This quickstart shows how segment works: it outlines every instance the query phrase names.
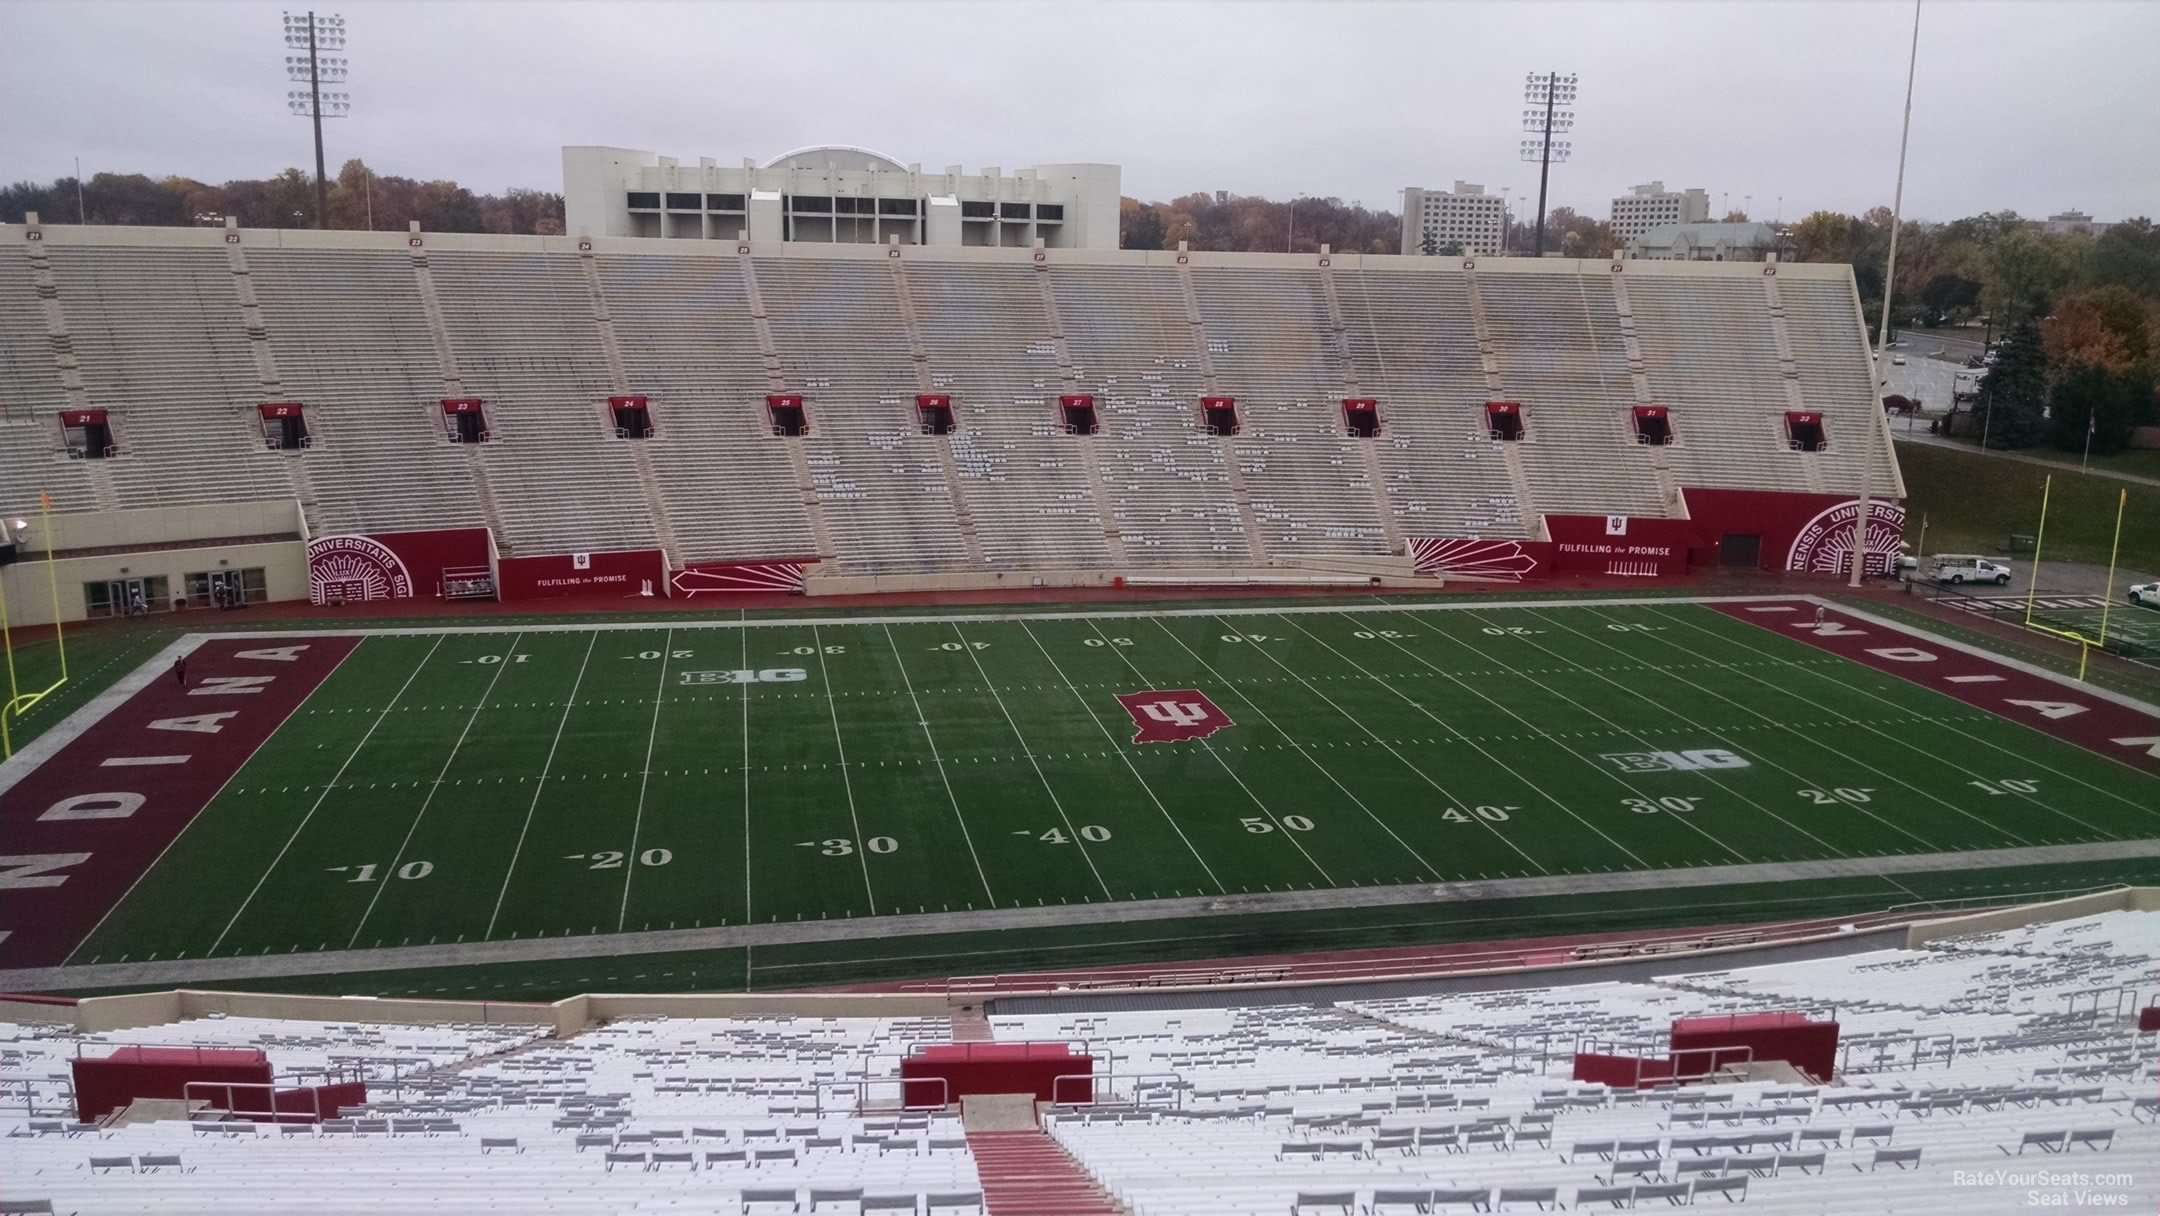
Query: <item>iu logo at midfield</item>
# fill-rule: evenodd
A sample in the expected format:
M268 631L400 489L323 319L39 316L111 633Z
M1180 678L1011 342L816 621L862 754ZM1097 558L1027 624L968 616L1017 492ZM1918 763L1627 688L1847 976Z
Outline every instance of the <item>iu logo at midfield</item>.
M1133 740L1136 744L1205 738L1221 728L1234 725L1232 719L1200 691L1187 689L1150 691L1119 695L1118 699L1139 728Z

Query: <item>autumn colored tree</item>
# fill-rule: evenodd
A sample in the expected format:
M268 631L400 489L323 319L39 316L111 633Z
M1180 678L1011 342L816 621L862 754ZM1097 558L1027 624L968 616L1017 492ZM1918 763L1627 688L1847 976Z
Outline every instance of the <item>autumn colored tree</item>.
M2085 364L2113 372L2122 372L2149 362L2160 347L2160 333L2156 333L2155 305L2120 285L2109 285L2061 297L2040 324L2044 345L2051 364Z

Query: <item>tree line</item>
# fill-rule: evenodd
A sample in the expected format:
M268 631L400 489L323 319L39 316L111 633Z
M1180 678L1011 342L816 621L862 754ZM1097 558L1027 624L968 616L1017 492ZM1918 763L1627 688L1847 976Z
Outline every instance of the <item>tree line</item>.
M312 174L294 167L268 179L238 179L214 185L178 175L156 178L141 174L98 173L85 180L64 177L47 184L24 181L0 188L0 222L22 223L26 212L36 212L44 222L121 225L222 226L229 217L250 228L314 228L316 199ZM560 193L512 188L500 194L478 194L452 181L377 175L360 159L352 159L326 185L326 226L334 229L402 231L414 220L426 231L559 236L564 232L564 204Z

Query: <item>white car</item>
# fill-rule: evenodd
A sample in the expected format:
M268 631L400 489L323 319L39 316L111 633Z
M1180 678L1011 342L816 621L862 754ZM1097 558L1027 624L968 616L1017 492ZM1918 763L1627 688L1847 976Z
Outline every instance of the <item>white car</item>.
M1894 365L1903 366L1907 364L1906 357L1902 354L1893 355L1892 362Z
M2160 582L2131 585L2128 591L2128 599L2130 604L2160 609Z

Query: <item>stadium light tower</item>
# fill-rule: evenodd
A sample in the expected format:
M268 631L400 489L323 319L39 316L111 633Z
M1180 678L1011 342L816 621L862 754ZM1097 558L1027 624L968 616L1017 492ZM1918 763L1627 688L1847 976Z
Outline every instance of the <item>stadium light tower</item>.
M306 89L288 91L288 112L312 119L316 168L316 227L327 228L326 174L321 120L349 116L351 95L343 91L323 92L323 84L345 85L348 74L348 60L341 55L331 56L323 52L343 51L346 42L345 21L339 14L319 15L311 11L303 15L283 14L285 43L292 52L285 59L289 81L307 85Z
M1574 74L1532 73L1526 77L1524 100L1530 106L1524 110L1524 130L1535 134L1538 138L1521 141L1522 160L1541 164L1534 256L1542 258L1549 168L1554 159L1565 162L1571 153L1571 142L1554 138L1555 134L1570 131L1574 121L1573 105L1577 95L1577 78Z

